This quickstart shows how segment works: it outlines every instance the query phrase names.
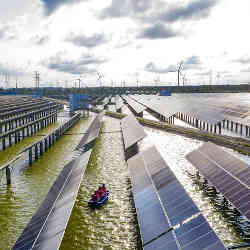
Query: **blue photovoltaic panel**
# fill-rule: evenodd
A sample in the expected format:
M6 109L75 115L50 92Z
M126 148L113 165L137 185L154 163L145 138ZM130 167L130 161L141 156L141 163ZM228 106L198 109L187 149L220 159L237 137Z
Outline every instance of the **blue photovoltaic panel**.
M216 246L218 250L225 248L217 236L201 214L196 206L186 192L164 160L154 146L147 150L129 159L128 163L131 179L136 210L143 244L145 250L157 249L184 249L188 250L195 249L214 249L210 246ZM172 230L175 225L180 225L177 230ZM182 223L190 218L190 221L182 225Z
M13 249L51 249L55 250L59 248L73 207L78 194L78 190L92 151L91 146L89 149L83 152L81 150L74 153L78 156L67 164L63 169L51 188L41 205L14 245ZM89 132L97 137L99 132L100 124L99 118L103 116L101 115L95 118L91 126ZM84 148L86 145L80 145Z
M90 143L91 145L90 144L91 148L93 145L91 143L92 142L98 137L101 125L101 122L104 114L103 113L99 113L93 120L90 125L86 132L86 133L81 140L76 148L78 150L82 149L83 147L88 148L88 144Z
M146 172L141 156L136 156L128 160L128 163L132 178L131 177L137 215L139 225L142 238L142 242L145 243L151 240L167 230L170 227L166 217L165 216L156 194L154 188L150 179Z
M203 146L187 155L186 157L200 172L209 182L213 185L244 215L250 220L250 196L249 181L248 181L250 169L248 165L238 159L230 154L224 151L217 146L211 143L205 143Z
M161 200L164 207L167 212L169 219L173 227L174 226L183 221L193 215L199 212L198 208L196 206L183 187L177 179L170 168L167 165L164 160L158 152L155 147L153 147L143 153L144 162L150 174L154 184L157 190Z
M125 150L139 141L146 137L147 135L142 127L137 120L134 115L129 115L121 120L121 126L123 137L124 142Z

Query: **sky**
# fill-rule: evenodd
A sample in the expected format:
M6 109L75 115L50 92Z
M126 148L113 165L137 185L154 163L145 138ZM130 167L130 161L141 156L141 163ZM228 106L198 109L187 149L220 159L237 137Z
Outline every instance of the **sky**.
M250 4L250 0L112 0L103 1L97 0L11 0L0 2L0 87L15 87L17 81L18 87L35 87L34 75L37 70L40 75L40 86L52 86L73 87L80 78L82 86L97 86L101 84L105 86L144 85L177 85L177 69L181 66L180 84L190 85L205 84L238 84L250 82L250 35L248 31Z

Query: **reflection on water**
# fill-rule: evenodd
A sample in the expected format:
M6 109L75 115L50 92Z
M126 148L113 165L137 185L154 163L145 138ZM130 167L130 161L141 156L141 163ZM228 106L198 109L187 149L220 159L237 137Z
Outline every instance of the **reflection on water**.
M133 199L131 195L131 186L129 180L129 175L126 163L125 164L120 131L113 133L104 133L97 142L95 149L92 153L94 155L85 173L84 179L81 185L76 204L75 205L60 249L81 249L85 250L108 249L127 250L137 249L138 233L136 227L136 222L135 209L133 205ZM104 182L111 193L110 199L106 205L100 209L92 210L88 208L87 201L95 189ZM120 121L111 118L105 119L105 125L102 131L116 131L120 129L119 124Z
M10 249L29 221L34 213L35 212L46 195L50 187L60 172L63 167L69 159L74 148L80 140L81 136L75 135L73 136L63 136L37 161L33 163L31 167L17 175L13 175L11 186L7 187L4 185L0 185L0 250ZM82 119L78 124L68 132L73 133L85 132L87 121Z
M201 211L220 238L226 245L233 245L231 244L242 242L243 239L248 239L247 235L249 231L246 231L244 238L242 233L237 232L237 227L232 227L233 223L229 223L231 219L220 211L223 206L223 200L220 195L211 199L211 191L208 187L209 192L205 192L204 189L195 183L194 178L196 171L192 164L185 159L185 155L197 148L203 143L200 141L168 133L163 131L159 131L149 128L144 128L148 135L140 144L140 151L144 150L153 145L155 145L169 166L171 168L190 196ZM244 156L227 149L226 150L249 162L249 157ZM246 224L242 224L246 228ZM191 174L192 178L189 178Z

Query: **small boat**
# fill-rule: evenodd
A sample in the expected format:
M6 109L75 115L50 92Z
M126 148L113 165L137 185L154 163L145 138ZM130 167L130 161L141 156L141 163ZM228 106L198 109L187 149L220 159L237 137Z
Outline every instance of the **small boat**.
M105 195L98 201L96 202L92 200L92 197L88 202L88 206L93 208L97 208L100 207L106 203L108 199L109 195L109 190L107 190Z

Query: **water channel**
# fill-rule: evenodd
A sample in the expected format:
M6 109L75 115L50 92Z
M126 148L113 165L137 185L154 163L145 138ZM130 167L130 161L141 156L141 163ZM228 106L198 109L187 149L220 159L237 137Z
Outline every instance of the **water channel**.
M128 171L123 152L120 128L118 119L105 117L100 136L95 145L90 161L80 188L76 202L66 230L60 250L78 249L88 250L105 249L126 249L131 250L140 248L140 240ZM90 119L83 119L68 132L75 134L64 136L36 162L31 167L20 172L14 176L13 183L10 187L0 185L0 250L10 249L38 207L61 170L71 157L71 153L83 135L76 135L85 131L90 121ZM148 128L144 128L148 135L140 145L140 150L144 150L150 146L155 145L194 201L223 242L227 245L241 242L247 233L243 236L217 208L206 193L195 183L188 173L194 173L196 169L185 159L185 155L202 144L200 141ZM111 193L109 202L102 208L93 211L88 208L87 202L92 192L102 183L106 184ZM236 153L237 156L250 163L249 157L244 157ZM13 150L19 145L12 146Z

